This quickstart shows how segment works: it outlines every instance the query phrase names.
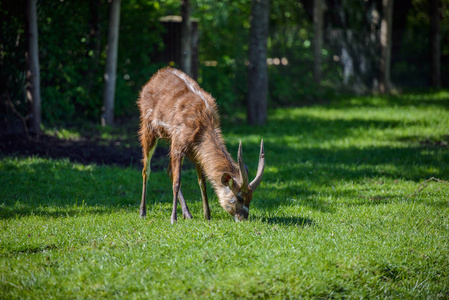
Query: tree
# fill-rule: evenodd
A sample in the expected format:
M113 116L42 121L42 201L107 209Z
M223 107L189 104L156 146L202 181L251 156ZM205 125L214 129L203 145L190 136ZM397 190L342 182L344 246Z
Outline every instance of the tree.
M248 72L248 96L247 115L248 123L252 125L260 125L265 123L267 118L268 77L267 62L267 44L269 21L269 0L252 0L250 23L249 65Z
M322 53L323 37L323 19L324 5L323 0L314 0L313 16L314 30L314 77L316 84L320 84L322 77L321 67L322 61L322 56L321 51Z
M381 23L381 30L380 35L381 47L380 70L379 89L381 93L388 93L391 87L390 73L391 61L392 32L393 0L382 0L383 11L383 15Z
M114 118L114 102L115 92L116 76L117 64L118 42L119 37L120 15L120 0L111 0L108 30L108 39L107 52L106 65L104 77L103 111L102 118L102 125L112 125Z
M37 13L36 0L27 0L25 5L26 13L26 33L27 47L25 55L26 61L26 97L29 104L30 131L36 134L40 134L41 114L40 81L39 63L38 40Z
M440 58L441 54L440 47L440 16L439 12L440 0L430 0L430 20L431 24L430 35L431 43L430 47L431 47L430 51L431 55L431 86L435 88L440 88L441 86L440 73L441 75L440 66Z
M190 76L192 76L192 25L190 19L191 11L190 0L181 0L181 14L182 18L181 27L181 68L184 72Z

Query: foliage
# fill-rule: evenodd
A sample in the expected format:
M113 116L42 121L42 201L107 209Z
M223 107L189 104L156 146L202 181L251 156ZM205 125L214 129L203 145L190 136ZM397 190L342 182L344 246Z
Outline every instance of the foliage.
M102 103L103 84L102 75L104 71L108 12L108 6L106 1L97 0L96 7L91 1L66 1L62 4L56 3L43 5L39 17L46 22L39 22L43 52L42 58L43 74L43 85L50 87L45 89L44 96L44 112L48 121L63 120L65 116L71 118L76 117L84 119L97 119L100 114ZM160 39L162 29L159 25L158 18L166 12L157 1L136 0L123 2L121 9L121 17L115 113L118 117L136 113L135 103L139 89L161 65L154 64L150 59L155 47L161 44ZM173 6L173 1L166 1L168 9ZM67 23L63 30L54 27ZM57 47L61 42L64 47ZM69 14L71 22L67 22Z
M0 115L6 116L4 101L8 98L13 102L17 109L22 115L26 115L27 106L24 100L25 98L24 90L25 82L25 75L23 71L25 68L25 49L24 38L25 30L23 13L20 6L16 5L16 0L6 0L0 2Z
M200 83L202 87L216 97L221 112L228 116L234 114L236 106L246 105L247 85L247 71L249 24L250 7L246 1L217 2L213 1L196 1L197 12L194 16L199 19L200 33L200 61L205 62L200 67ZM311 45L311 26L310 21L302 4L297 1L276 1L271 3L270 30L268 45L271 62L269 70L270 85L269 94L271 106L304 104L320 98L324 94L318 87L311 83L312 79L313 60ZM323 49L323 68L327 83L339 80L338 66L330 59L331 55L327 49ZM209 62L215 62L216 66L210 66ZM273 64L273 59L278 62Z
M42 96L42 110L44 122L53 124L70 120L99 120L102 104L103 78L108 17L108 4L107 0L83 1L68 1L50 2L38 1L38 19ZM123 2L119 46L119 58L115 115L122 116L136 113L135 103L139 89L161 65L151 61L150 57L155 47L160 47L161 29L158 22L158 18L177 7L177 1L165 1L162 7L159 1L137 0ZM2 48L2 78L8 88L1 90L21 91L24 83L24 32L23 7L7 1L4 5L2 23L2 31L7 39L1 42ZM16 103L20 101L22 105L22 111L26 114L26 103L19 100L24 97L22 92L11 95ZM11 81L18 83L11 87Z
M221 112L226 115L234 115L236 107L246 103L247 87L246 63L248 54L249 24L250 6L248 1L221 1L197 0L193 16L199 20L199 55L200 67L199 82L201 86L215 97Z
M449 269L447 263L449 244L449 185L434 181L416 195L418 186L432 176L448 182L449 174L448 159L449 93L440 93L394 96L344 97L331 105L289 109L277 109L270 112L270 124L260 127L228 126L223 129L231 154L236 155L239 140L243 140L245 160L252 176L257 168L258 144L264 137L267 162L263 183L255 192L249 222L236 223L220 207L210 188L212 221L202 220L202 203L194 169L183 170L183 191L194 216L194 220L180 220L173 227L169 221L171 209L171 184L165 171L151 173L147 219L139 219L138 212L141 188L141 172L137 169L75 164L67 160L50 160L36 157L26 158L0 157L0 298L200 298L445 298L449 293Z
M163 49L162 36L163 29L159 22L159 17L171 13L176 14L178 7L178 1L154 1L135 0L122 2L120 30L116 96L115 103L115 115L121 116L138 115L136 104L139 90L150 78L154 73L164 65L152 60L152 54L157 50Z
M89 25L87 17L91 12L87 1L80 2L67 1L63 2L52 2L45 5L40 3L38 16L41 74L42 98L42 109L44 119L50 122L73 119L75 116L83 118L92 118L99 115L102 103L101 98L102 86L100 64L105 62L99 62L99 52L94 56L91 43L100 43L104 44L104 40L90 41L89 30ZM104 22L102 27L106 26Z
M201 85L203 89L212 94L215 98L221 115L226 117L235 115L236 110L240 104L246 102L246 93L247 89L246 85L246 73L243 67L243 64L238 65L238 62L228 57L223 57L217 61L217 66L213 67L203 66L201 69Z
M406 20L407 24L401 36L396 35L401 44L400 51L392 68L392 78L393 82L402 87L408 88L413 87L424 87L428 86L430 79L430 66L428 62L430 55L430 15L429 17L430 6L429 1L417 0L413 0L411 8ZM442 65L441 70L443 85L447 85L447 81L448 75L446 66L448 62L449 46L449 0L441 0L441 17L440 21Z
M269 48L269 58L281 63L269 65L270 107L299 105L326 100L329 96L343 88L352 88L363 82L370 89L375 85L377 74L378 38L379 24L374 22L374 16L381 16L381 4L380 0L358 1L327 1L325 20L326 37L323 52L323 86L315 86L312 76L313 65L312 46L313 37L312 22L312 1L271 1ZM103 78L108 17L108 0L66 0L62 1L38 1L38 16L43 120L45 124L67 123L74 119L78 121L99 120L102 104ZM225 115L234 115L236 109L246 105L247 85L247 66L250 2L245 0L231 1L192 0L192 16L199 20L199 84L216 98L221 111ZM162 64L154 60L154 52L163 50L161 38L163 30L158 21L161 16L179 14L180 0L131 0L122 2L115 113L119 118L138 114L135 102L141 87ZM393 48L392 81L398 87L426 87L429 78L428 58L429 30L428 3L422 0L411 0L395 4L394 25L398 31ZM0 89L0 113L2 120L7 113L3 104L9 96L21 114L27 115L27 105L24 94L25 66L24 55L25 51L23 1L4 0L0 4ZM441 18L442 48L442 71L443 85L447 85L448 41L449 36L448 15L449 0L442 0ZM343 47L350 57L343 58ZM353 68L345 67L344 59Z

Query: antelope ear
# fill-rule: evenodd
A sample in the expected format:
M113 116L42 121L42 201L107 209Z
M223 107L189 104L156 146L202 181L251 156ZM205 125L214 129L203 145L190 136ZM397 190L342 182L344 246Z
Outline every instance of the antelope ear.
M223 173L222 178L221 176L221 181L223 185L230 187L232 190L234 183L234 181L232 177L229 173Z

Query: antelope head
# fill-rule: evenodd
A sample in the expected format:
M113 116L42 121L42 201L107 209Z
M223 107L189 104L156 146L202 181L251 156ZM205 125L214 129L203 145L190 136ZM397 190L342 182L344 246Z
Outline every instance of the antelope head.
M250 183L248 177L248 172L246 166L243 161L242 152L242 144L240 141L238 152L238 166L239 172L238 176L234 176L231 174L226 172L221 176L221 181L225 188L219 193L220 203L223 208L238 221L247 220L249 215L249 208L252 198L254 190L258 187L262 180L265 164L263 140L262 139L260 147L260 153L257 173L255 178Z

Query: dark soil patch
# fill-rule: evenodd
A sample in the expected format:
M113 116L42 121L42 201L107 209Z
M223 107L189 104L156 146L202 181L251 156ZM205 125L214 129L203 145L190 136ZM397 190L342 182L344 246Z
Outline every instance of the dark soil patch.
M436 139L428 138L424 140L419 141L420 145L430 147L448 147L449 143L449 135L445 135L442 139Z
M26 136L8 135L10 136L0 136L0 155L5 156L16 156L20 157L35 156L46 158L53 158L57 159L66 158L73 162L84 164L113 165L128 167L142 168L142 151L135 141L119 140L109 140L96 137L83 137L75 140L63 139L48 135L41 135L37 137L26 138ZM167 153L167 149L163 147L157 147L151 163L151 169L156 171L166 169L168 162Z
M449 147L449 135L444 135L440 137L430 137L423 139L423 137L421 136L413 135L411 136L407 136L399 139L399 141L415 143L418 143L420 146L428 148L432 148L436 147L437 148L441 147L444 148Z

